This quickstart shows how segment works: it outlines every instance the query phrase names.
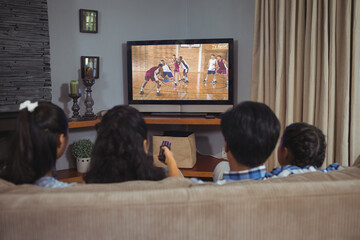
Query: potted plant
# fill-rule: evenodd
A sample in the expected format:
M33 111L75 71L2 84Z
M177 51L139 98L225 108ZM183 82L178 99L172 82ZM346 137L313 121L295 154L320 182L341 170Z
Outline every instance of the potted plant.
M93 147L93 143L88 139L83 139L73 143L72 148L72 154L76 159L77 171L81 173L86 173L88 170L90 165L91 159L91 155Z

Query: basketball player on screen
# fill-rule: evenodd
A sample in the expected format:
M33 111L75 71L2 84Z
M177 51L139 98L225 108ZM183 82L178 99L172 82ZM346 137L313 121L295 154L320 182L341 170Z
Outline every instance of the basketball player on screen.
M156 96L159 96L160 94L160 77L162 77L163 72L163 68L162 64L157 65L159 66L155 66L146 71L144 83L142 85L140 91L140 95L143 95L144 93L144 88L149 81L149 80L154 81L156 82L157 90Z
M183 69L183 78L180 80L185 80L184 83L189 83L188 77L187 75L189 70L189 66L186 62L182 57L181 55L179 58L181 65Z
M214 76L213 79L212 83L216 83L216 79L215 74L216 73L217 61L214 54L211 54L211 58L209 59L208 68L207 74L205 79L204 82L205 83L206 83L209 75L212 74Z
M180 63L178 59L177 59L175 54L174 53L172 60L174 67L174 83L176 87L177 85L176 81L178 81L176 80L180 81Z
M228 69L226 61L223 59L222 59L221 55L218 55L217 58L217 64L218 68L216 72L218 74L222 74L227 81L227 85L228 84L228 80L226 76L227 75L227 71ZM212 83L212 84L216 84L216 78Z
M173 77L174 77L170 68L166 63L165 60L161 60L160 63L161 65L162 63L163 68L162 66L163 70L163 75L161 75L165 78L169 78L171 81Z

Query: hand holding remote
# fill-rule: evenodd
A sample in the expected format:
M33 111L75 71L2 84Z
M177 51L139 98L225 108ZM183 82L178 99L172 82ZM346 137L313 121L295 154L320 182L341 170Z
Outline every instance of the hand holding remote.
M172 152L170 151L171 149L171 142L167 141L163 141L160 147L160 153L159 151L158 159L167 165L167 176L170 177L182 177L181 173L177 166L177 164Z
M158 158L161 162L165 162L165 156L163 147L167 147L170 151L171 149L171 142L167 141L163 141L160 147L160 150Z

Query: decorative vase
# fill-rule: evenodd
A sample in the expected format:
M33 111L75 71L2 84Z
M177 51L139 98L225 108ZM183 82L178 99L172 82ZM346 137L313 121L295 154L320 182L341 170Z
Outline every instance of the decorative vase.
M95 79L89 80L91 79L83 79L84 84L86 87L86 96L85 101L86 111L82 118L85 120L91 120L96 119L97 116L93 113L93 109L94 101L92 97L92 89L91 89L95 82Z
M90 166L91 158L77 158L77 171L80 173L86 173L88 171Z

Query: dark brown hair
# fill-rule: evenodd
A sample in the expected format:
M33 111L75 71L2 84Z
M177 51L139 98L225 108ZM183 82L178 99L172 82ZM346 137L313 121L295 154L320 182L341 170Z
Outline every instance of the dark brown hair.
M9 157L5 160L4 167L1 173L1 177L16 184L32 183L43 176L54 168L56 162L58 138L59 134L63 134L67 137L68 127L68 121L62 109L52 103L44 102L38 105L33 112L29 112L26 108L20 111L17 119L16 128L11 139Z
M325 137L321 130L314 126L303 122L297 122L299 123L294 123L286 127L282 137L281 144L281 148L287 147L293 156L293 162L290 164L303 168L308 165L320 167L323 163L325 158L326 144Z
M274 149L278 140L280 132L280 123L277 117L269 107L262 103L246 101L235 106L223 114L221 122L221 129L230 151L236 160L238 162L244 165L252 168L260 165L264 163L270 155Z
M90 169L84 178L87 183L111 183L128 181L133 180L160 180L166 177L165 173L162 168L154 166L152 160L148 158L143 146L143 141L147 139L147 128L144 120L140 112L129 106L122 105L114 107L105 114L101 122L97 126L98 135L94 145Z

